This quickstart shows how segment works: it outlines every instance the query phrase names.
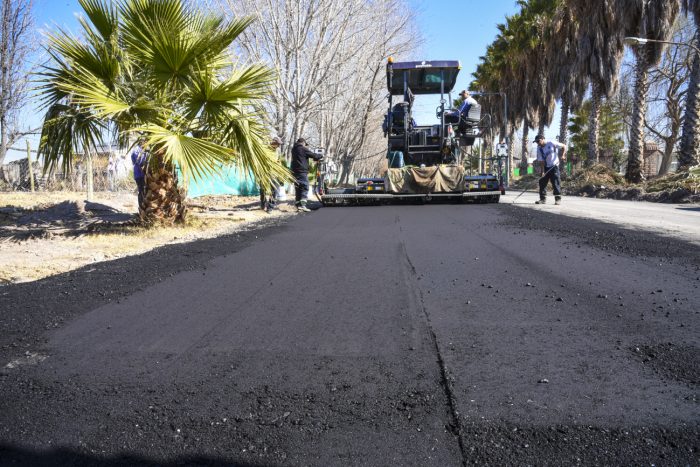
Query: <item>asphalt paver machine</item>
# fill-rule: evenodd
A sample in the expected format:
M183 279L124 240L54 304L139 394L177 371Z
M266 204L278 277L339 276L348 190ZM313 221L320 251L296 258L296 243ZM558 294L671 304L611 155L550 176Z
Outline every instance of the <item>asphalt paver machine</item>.
M386 69L388 96L388 110L385 116L383 127L387 142L388 170L383 177L359 178L354 187L327 188L323 168L319 172L318 182L314 191L325 205L354 204L373 204L402 200L428 202L434 199L440 199L464 201L470 199L482 202L498 202L501 194L505 192L501 173L468 175L462 163L462 149L473 145L483 132L480 105L474 104L465 115L447 107L461 67L458 61L394 62L389 58ZM416 124L413 108L415 95L440 95L440 100L436 109L435 120L426 124Z

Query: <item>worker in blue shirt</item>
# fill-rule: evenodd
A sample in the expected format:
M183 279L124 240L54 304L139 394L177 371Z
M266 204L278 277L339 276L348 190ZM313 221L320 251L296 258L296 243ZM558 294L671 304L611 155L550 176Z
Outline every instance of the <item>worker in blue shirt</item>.
M537 145L537 162L541 167L542 175L539 181L539 190L540 200L535 204L546 204L547 184L551 181L555 198L555 205L561 205L560 159L558 153L558 149L562 149L561 157L561 161L565 163L567 146L564 144L554 141L547 141L543 135L538 134L534 141Z
M137 185L138 193L138 201L140 207L142 205L145 194L145 173L148 160L148 154L145 148L145 140L140 138L131 154L131 159L133 166L133 173L134 179Z
M468 90L463 90L459 95L463 100L463 101L458 111L459 115L463 118L467 117L470 109L473 105L477 105L477 101L473 98L472 98Z
M458 110L454 110L446 113L446 115L449 115L453 117L457 117L459 119L457 121L463 122L468 117L469 111L473 105L478 105L477 101L473 98L472 98L468 90L462 90L459 95L461 99L462 97L462 102Z

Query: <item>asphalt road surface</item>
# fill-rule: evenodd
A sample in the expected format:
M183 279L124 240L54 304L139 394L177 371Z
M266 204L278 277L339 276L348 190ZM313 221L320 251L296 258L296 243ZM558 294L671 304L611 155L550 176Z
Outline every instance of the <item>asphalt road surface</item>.
M0 465L437 465L699 465L700 409L697 402L700 379L700 249L694 239L670 238L652 232L516 206L479 204L327 208L245 234L162 248L142 256L102 263L38 282L0 287ZM636 203L618 202L628 210Z
M536 205L535 201L540 198L536 192L527 192L519 196L521 192L513 192L501 200L506 204L514 204L528 208L560 213L567 216L582 218L594 219L614 224L629 229L648 231L673 238L691 242L700 246L700 206L696 204L669 204L646 202L621 202L616 200L579 197L563 197L564 207L555 206L551 195L548 199L548 204L541 206Z

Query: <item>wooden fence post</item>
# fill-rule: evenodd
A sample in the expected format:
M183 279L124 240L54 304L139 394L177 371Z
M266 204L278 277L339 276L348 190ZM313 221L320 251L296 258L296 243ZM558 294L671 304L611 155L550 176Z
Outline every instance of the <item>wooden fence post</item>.
M33 194L35 191L35 184L33 170L33 163L31 155L31 144L29 140L27 138L26 143L27 151L28 169L31 191Z
M86 161L87 183L87 201L93 201L94 193L94 188L93 181L94 183L93 169L93 165L92 154L90 150L86 150Z

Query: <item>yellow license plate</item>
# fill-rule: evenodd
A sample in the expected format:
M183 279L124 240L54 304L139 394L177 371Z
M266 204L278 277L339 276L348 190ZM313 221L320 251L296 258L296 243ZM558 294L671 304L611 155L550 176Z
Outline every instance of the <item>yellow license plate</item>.
M367 186L367 191L372 191L374 188L371 186Z

